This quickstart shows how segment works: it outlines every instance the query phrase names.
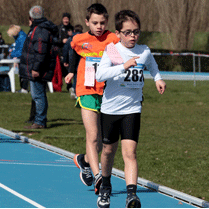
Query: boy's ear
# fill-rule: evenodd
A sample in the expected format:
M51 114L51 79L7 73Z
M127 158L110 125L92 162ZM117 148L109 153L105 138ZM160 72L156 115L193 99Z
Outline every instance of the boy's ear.
M85 21L85 22L88 27L89 27L89 22L86 18Z
M120 39L120 33L117 29L115 32L116 36Z

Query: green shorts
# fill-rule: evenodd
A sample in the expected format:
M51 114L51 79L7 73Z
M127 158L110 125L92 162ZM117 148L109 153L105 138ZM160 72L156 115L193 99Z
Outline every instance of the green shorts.
M102 96L101 95L93 94L91 95L85 95L78 97L76 102L75 106L78 107L89 110L93 111L100 112L102 100Z

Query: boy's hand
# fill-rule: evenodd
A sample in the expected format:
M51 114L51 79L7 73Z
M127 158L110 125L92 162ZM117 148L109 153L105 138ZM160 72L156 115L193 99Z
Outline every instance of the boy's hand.
M137 66L136 58L137 59L140 57L134 57L132 58L125 63L124 64L124 69L126 70L130 68L130 67Z
M66 38L64 39L63 40L64 45L66 43L68 39Z
M67 63L62 64L65 66L63 67L68 67L70 65Z
M73 73L69 73L65 78L65 82L68 84L70 84L71 81L74 76L74 74Z
M162 94L165 92L166 87L166 83L162 80L157 80L156 83L156 87L159 93Z

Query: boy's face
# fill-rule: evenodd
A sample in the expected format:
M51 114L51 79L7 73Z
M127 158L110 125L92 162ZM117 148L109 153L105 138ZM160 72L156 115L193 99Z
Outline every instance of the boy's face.
M137 23L134 21L133 21L130 20L123 23L123 29L122 27L121 31L116 31L116 35L120 38L121 44L125 46L127 48L133 48L137 42L139 38L140 32L140 30Z
M95 35L96 36L101 36L104 32L106 28L108 20L107 22L107 20L102 13L101 15L100 15L92 13L89 20L86 19L85 21L87 26L90 28L91 33Z
M73 34L72 30L68 30L68 32L67 30L68 36L72 36Z

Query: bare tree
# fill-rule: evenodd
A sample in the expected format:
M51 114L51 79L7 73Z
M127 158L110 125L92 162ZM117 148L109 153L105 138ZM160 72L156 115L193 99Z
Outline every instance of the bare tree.
M85 24L86 9L93 3L102 3L107 8L109 15L108 29L115 31L114 20L114 14L123 9L130 9L134 11L139 15L141 22L141 27L142 31L155 32L153 31L163 32L164 40L163 38L164 48L169 48L174 50L191 49L193 44L194 34L199 31L204 32L209 31L209 23L208 19L209 13L209 0L128 0L63 0L61 1L53 0L0 0L0 25L9 25L11 24L28 25L28 12L31 7L38 4L44 7L46 17L51 20L57 25L61 23L62 15L65 11L71 13L71 25L80 24L84 27L84 31L88 30Z
M208 1L202 0L171 0L173 1L167 0L155 0L157 7L159 11L160 19L160 32L166 32L168 37L171 49L181 50L184 49L191 49L193 44L194 36L195 32L196 32L200 29L201 21L203 17L202 10L206 14L208 13L205 9L206 5L208 5ZM203 26L203 24L201 27L205 29L209 26ZM207 19L207 16L203 18Z

